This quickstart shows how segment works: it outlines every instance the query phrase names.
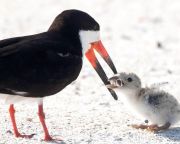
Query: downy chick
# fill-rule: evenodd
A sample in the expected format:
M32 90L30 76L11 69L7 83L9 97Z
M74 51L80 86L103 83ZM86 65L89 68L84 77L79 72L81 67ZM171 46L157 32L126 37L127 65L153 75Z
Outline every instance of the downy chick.
M146 125L141 124L139 125L135 125L137 124L131 125L131 126L138 129L146 129L154 132L167 129L173 124L177 122L180 118L180 106L178 102L173 96L168 93L164 91L154 87L150 87L142 88L141 85L141 81L140 79L136 74L132 73L118 73L109 79L110 84L107 85L108 88L115 90L115 92L119 95L119 99L121 99L127 107L131 109L134 112L138 114L147 121L151 123L152 124Z

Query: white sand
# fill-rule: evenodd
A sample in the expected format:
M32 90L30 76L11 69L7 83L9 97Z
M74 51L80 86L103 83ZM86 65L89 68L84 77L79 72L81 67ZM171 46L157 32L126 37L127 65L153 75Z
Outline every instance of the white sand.
M83 10L91 14L101 24L101 33L103 42L113 59L118 71L131 71L137 73L142 79L144 84L150 84L156 82L168 81L170 84L165 88L180 100L180 92L179 88L180 82L180 16L180 0L99 0L90 0L92 1L81 0L0 0L0 39L17 36L37 33L47 30L56 15L65 9L74 8ZM89 63L85 60L82 71L78 79L74 83L58 94L54 96L45 99L44 106L46 114L46 120L51 134L55 137L63 137L64 141L60 144L131 144L153 144L157 143L162 144L176 144L180 143L180 123L175 125L170 130L156 134L153 134L146 131L135 130L127 126L129 124L142 122L139 118L130 113L120 101L114 101ZM47 143L42 141L43 135L43 131L37 116L37 105L33 103L29 104L16 104L17 114L16 112L18 126L20 131L28 134L37 133L31 140L27 139L15 138L12 133L12 126L9 117L8 110L8 106L1 103L0 110L0 144L34 144ZM102 63L107 70L108 76L113 75L103 61ZM162 42L162 48L157 48L157 42ZM48 142L53 144L54 142Z

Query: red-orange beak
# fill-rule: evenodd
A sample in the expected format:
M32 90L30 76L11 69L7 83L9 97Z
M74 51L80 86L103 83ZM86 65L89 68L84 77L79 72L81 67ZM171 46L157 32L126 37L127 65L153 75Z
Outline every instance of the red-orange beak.
M96 57L94 51L95 49L98 52L109 66L114 73L115 73L116 75L117 71L108 53L104 47L101 41L99 41L91 43L91 47L90 48L86 53L87 54L85 54L87 58L100 77L104 83L105 85L109 84L108 78L107 77L102 67ZM108 89L111 94L116 101L118 98L116 94L112 89Z

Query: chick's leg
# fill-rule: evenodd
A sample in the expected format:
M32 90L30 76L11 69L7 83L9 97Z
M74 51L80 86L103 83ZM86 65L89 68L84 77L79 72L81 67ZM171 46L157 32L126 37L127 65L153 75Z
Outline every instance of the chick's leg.
M138 124L134 124L130 125L130 126L136 129L147 129L148 127L148 125L142 125L144 124L136 125Z
M171 124L169 122L165 123L165 124L161 126L155 125L149 125L147 130L154 132L157 132L161 130L165 130L169 128Z

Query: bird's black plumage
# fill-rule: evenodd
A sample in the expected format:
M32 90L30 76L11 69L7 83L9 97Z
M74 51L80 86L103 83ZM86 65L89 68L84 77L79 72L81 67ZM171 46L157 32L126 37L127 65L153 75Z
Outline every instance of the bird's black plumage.
M79 37L78 32L80 30L99 30L99 26L97 22L91 17L87 14L83 12L76 10L68 10L63 12L57 16L47 32L42 33L34 35L13 38L2 40L0 42L0 93L16 95L16 92L26 92L20 95L30 97L42 97L54 94L60 91L66 86L76 79L80 72L82 65L82 48Z

